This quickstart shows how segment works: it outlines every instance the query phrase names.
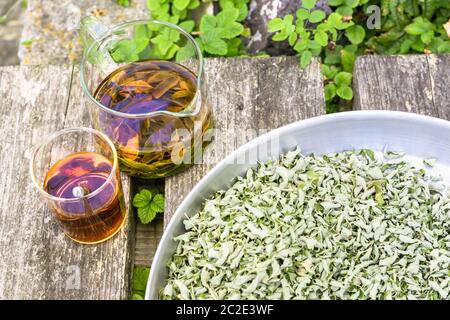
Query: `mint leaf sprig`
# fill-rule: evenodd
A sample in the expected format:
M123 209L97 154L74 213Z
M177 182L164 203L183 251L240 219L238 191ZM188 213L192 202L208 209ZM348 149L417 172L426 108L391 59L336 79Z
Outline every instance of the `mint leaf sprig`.
M163 195L159 193L153 194L149 189L143 189L133 197L133 206L138 209L138 216L140 220L143 224L147 224L154 220L157 213L161 213L164 212L164 206L165 200Z

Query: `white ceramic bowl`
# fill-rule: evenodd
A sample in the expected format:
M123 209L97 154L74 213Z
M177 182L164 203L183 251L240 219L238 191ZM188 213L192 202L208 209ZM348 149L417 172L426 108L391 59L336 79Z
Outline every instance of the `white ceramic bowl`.
M146 299L158 299L160 289L165 286L167 275L167 269L166 264L172 255L176 247L173 238L185 231L182 223L185 214L190 215L198 210L206 198L210 197L215 191L229 187L236 176L244 174L248 168L255 166L255 161L248 161L249 158L263 162L271 158L276 158L281 154L294 149L299 146L304 154L322 154L339 152L354 149L371 149L381 153L386 147L392 151L402 151L407 153L406 160L414 163L418 166L422 166L423 159L436 158L438 163L432 170L442 175L447 184L450 185L450 121L409 113L386 111L354 111L317 117L297 122L272 131L255 139L236 150L223 160L198 183L184 200L176 211L166 229L160 242L152 264L146 292Z

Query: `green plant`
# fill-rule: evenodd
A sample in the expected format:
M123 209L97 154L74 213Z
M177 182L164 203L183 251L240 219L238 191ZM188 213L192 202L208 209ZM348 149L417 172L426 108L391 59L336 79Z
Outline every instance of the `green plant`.
M165 200L163 194L158 193L154 194L149 189L143 189L133 197L133 206L138 209L138 216L140 220L143 224L147 224L154 220L156 214L164 212L164 204Z
M134 267L132 281L132 300L143 300L145 295L146 286L149 274L150 268L137 266L138 267Z
M290 14L282 18L275 18L269 22L268 30L275 33L272 40L279 41L288 41L298 54L301 68L305 68L309 65L313 57L320 57L322 61L322 68L325 84L325 98L327 102L327 112L331 113L348 107L353 97L353 92L351 87L353 70L356 58L363 54L396 54L419 53L450 53L450 40L443 25L450 20L450 2L446 0L331 0L327 2L334 11L327 16L324 10L316 7L317 1L313 0L302 1L302 7L297 12L295 18ZM379 6L381 14L377 28L368 28L368 19L372 13L369 9L374 5Z
M128 7L130 6L130 2L132 1L129 0L117 0L117 3L122 6L124 7Z
M152 18L165 21L176 24L194 36L200 48L206 56L236 56L246 54L240 36L249 36L249 30L245 28L241 23L248 14L247 4L250 0L219 0L219 12L215 15L204 14L198 23L191 19L193 11L201 6L201 4L211 2L207 0L147 0L147 5L150 11ZM177 53L177 59L185 58L193 55L192 49L187 48L183 49L174 47L176 42L173 38L167 37L164 39L159 39L160 43L168 47L172 47Z

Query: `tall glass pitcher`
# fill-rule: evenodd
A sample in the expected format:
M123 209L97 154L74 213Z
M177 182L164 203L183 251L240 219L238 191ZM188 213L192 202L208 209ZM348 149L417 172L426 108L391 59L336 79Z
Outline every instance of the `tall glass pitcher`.
M81 35L85 48L80 70L82 86L87 97L93 126L107 135L115 143L122 172L143 178L159 178L174 174L201 160L202 151L212 137L212 119L210 105L206 102L205 85L203 77L203 59L201 51L193 38L181 28L166 22L153 20L126 22L110 28L103 25L95 18L89 17L82 20Z

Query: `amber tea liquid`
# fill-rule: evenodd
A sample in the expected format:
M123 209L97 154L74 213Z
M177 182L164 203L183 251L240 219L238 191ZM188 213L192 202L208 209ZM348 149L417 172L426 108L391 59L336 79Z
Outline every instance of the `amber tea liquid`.
M61 201L56 205L52 205L52 209L66 234L75 241L83 243L96 243L108 239L118 231L124 222L126 215L120 181L115 177L108 181L112 168L112 162L100 154L91 152L78 152L70 155L54 164L48 172L44 181L44 189L51 195L59 198L74 199L84 195L88 196L72 201ZM96 192L102 186L101 190Z
M205 131L211 127L211 120L209 108L203 104L200 96L196 102L195 97L197 90L197 77L191 70L179 64L173 62L160 60L150 60L124 65L105 78L95 92L95 98L103 105L112 110L128 114L144 114L157 111L167 111L177 113L193 109L197 110L193 115L181 117L176 115L161 114L134 118L111 114L103 111L99 116L100 127L114 142L117 148L122 171L131 175L146 178L158 178L176 173L191 163L195 148L203 148L207 143L203 138Z

